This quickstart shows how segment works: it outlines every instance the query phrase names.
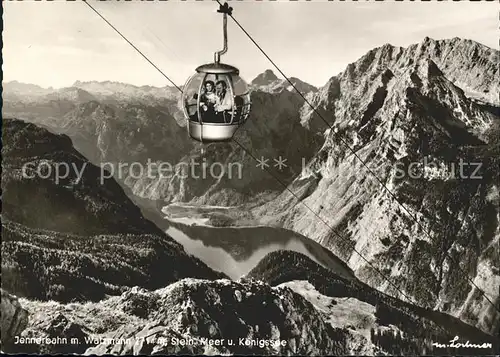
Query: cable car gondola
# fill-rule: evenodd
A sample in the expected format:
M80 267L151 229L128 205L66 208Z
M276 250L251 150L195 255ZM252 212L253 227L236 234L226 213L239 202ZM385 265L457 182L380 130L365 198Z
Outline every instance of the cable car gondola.
M187 121L188 134L194 139L202 142L211 141L227 141L231 139L238 128L245 123L250 112L251 104L249 87L239 75L239 71L236 67L220 62L220 57L227 52L227 14L231 15L232 8L226 3L220 6L218 12L223 14L223 26L224 46L221 51L215 52L213 63L205 64L196 68L196 73L188 79L183 89L182 99L184 114Z

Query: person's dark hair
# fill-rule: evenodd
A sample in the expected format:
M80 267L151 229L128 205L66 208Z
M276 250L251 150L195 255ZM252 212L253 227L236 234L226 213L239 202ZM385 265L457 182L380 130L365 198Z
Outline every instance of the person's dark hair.
M227 85L225 81L221 80L220 80L216 82L216 85L221 84L222 84L223 88L226 89L227 87Z
M204 82L204 88L205 86L205 89L207 84L211 84L212 88L213 87L215 86L213 81L209 80L208 80Z
M244 100L243 97L239 96L235 96L234 99L235 105L240 106L241 106L244 104Z

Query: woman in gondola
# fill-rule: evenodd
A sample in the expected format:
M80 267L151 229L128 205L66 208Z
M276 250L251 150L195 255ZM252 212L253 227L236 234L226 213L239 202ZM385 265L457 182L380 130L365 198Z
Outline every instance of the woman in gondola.
M214 91L214 81L209 80L204 83L204 91L201 96L200 101L200 108L203 122L213 122L215 118L215 106L217 101L217 97Z

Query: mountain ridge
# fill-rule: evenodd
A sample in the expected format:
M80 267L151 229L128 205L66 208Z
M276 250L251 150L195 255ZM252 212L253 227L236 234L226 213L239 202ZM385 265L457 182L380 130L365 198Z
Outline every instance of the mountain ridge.
M493 288L500 279L498 272L498 250L490 248L499 240L498 210L493 207L498 200L498 187L491 175L478 180L461 177L456 171L459 162L478 163L484 171L497 172L495 164L490 158L495 155L499 118L498 111L487 110L477 99L488 103L491 93L499 92L497 83L491 80L499 71L490 65L499 53L473 42L456 39L440 42L427 38L422 42L403 49L388 45L372 50L329 81L312 99L312 103L329 123L325 124L319 115L304 105L302 123L314 131L327 133L325 143L290 188L308 192L301 200L316 213L312 213L286 190L270 203L254 210L256 215L312 238L346 260L359 278L378 288L399 294L380 278L352 249L359 251L374 265L403 285L406 291L427 306L450 311L490 332L498 329L498 311L462 276L456 262L462 260L470 261L476 268L466 268L474 281L494 302L498 300L498 292ZM388 187L422 222L415 223L380 183ZM467 83L458 81L460 70L475 74ZM327 223L313 228L309 223L317 214ZM409 176L408 167L414 162L418 164L417 177ZM341 243L329 227L340 230L346 241ZM435 168L420 164L425 157ZM441 253L442 249L456 257L452 260ZM425 261L429 269L419 267L419 261ZM489 60L476 61L483 53ZM470 214L474 223L463 222ZM473 243L477 253L468 250ZM470 59L463 55L471 52Z
M146 354L157 353L180 354L241 354L258 353L263 355L282 354L365 354L440 354L450 352L483 355L498 349L491 336L443 314L417 308L387 296L357 282L349 282L313 262L303 255L294 252L280 251L267 255L248 276L237 281L226 280L183 279L159 289L149 290L137 287L128 288L120 295L112 296L97 302L63 304L56 302L43 302L20 299L20 304L30 315L29 325L21 334L22 339L37 336L75 338L82 342L69 348L65 345L50 344L31 345L31 353L57 353L78 351L83 354ZM431 343L450 340L454 335L485 344L491 343L494 347L482 350L434 348ZM277 340L280 345L258 344L258 340ZM208 345L202 341L224 339L223 343ZM176 338L194 343L172 343ZM119 338L127 339L130 343L115 343Z

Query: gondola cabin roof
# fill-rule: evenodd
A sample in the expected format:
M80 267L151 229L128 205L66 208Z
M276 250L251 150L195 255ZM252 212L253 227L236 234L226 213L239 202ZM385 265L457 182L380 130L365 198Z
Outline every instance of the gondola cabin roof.
M239 74L239 70L235 67L227 64L221 63L212 63L208 64L205 64L200 66L196 68L196 72L200 73L215 74L233 74L237 75Z

